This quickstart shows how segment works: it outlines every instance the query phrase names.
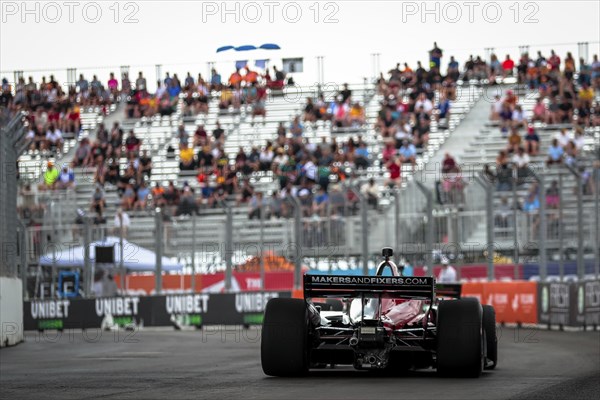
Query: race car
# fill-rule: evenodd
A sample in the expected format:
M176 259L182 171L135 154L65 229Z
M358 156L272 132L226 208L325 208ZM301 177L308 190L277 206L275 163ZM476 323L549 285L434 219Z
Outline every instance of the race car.
M376 276L342 276L305 274L304 279L304 299L273 298L266 305L262 329L261 360L264 373L271 376L296 376L306 374L309 369L340 365L349 365L361 370L400 371L409 369L434 368L442 375L479 377L484 369L494 369L497 363L497 345L495 312L493 306L483 305L475 298L460 298L461 284L436 285L434 277L404 277L391 259L394 250L385 247L382 251L383 260L376 269ZM392 272L384 275L386 269Z

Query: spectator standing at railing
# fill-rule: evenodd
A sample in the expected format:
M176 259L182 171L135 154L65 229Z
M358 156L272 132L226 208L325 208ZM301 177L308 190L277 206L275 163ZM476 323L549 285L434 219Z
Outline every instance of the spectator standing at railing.
M143 92L147 91L147 87L146 78L144 78L143 73L140 71L136 80L136 90Z
M441 261L442 267L437 278L436 283L457 283L457 273L455 268L449 264L449 260L444 256Z
M503 73L503 77L512 76L515 65L514 61L509 57L511 56L507 54L505 60L502 64Z

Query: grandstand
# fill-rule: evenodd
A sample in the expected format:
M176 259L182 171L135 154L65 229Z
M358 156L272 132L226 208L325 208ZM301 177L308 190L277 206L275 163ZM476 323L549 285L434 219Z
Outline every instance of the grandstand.
M329 201L336 190L342 192L344 212L336 212L330 203L322 212L313 211L313 204L307 209L300 203L288 207L302 207L302 244L305 254L324 254L318 250L335 246L326 256L332 258L369 259L382 244L414 246L419 250L405 252L414 264L424 264L429 253L450 243L471 244L469 254L461 254L463 262L485 260L487 230L484 190L476 183L476 177L483 177L484 165L494 165L497 154L507 146L496 121L489 121L490 89L504 97L509 89L521 95L517 103L531 116L539 91L537 87L528 87L520 76L502 78L491 75L470 76L468 66L457 81L449 81L460 93L452 98L449 115L440 115L441 103L448 95L448 87L437 82L431 85L410 75L391 97L386 85L393 87L393 74L389 81L369 82L348 85L352 99L362 104L364 123L338 125L334 118L303 122L300 149L337 145L340 158L328 164ZM272 87L267 85L266 116L252 116L255 104L251 99L239 106L221 107L223 93L214 89L208 97L206 113L189 114L186 101L190 88L180 88L180 94L168 100L173 109L166 113L155 111L138 118L129 118L126 112L135 95L113 93L108 106L82 105L80 133L65 138L62 152L51 154L59 164L71 162L79 143L86 137L97 147L96 131L101 124L109 128L116 122L124 134L134 133L141 141L140 151L147 151L152 160L152 173L144 179L150 188L158 184L166 187L171 180L176 188L189 187L194 193L193 209L198 215L194 234L188 212L180 212L176 206L163 208L167 228L160 234L165 256L176 257L189 265L191 253L207 243L225 243L228 239L226 230L227 210L232 210L233 244L244 248L258 243L277 242L291 243L298 240L293 213L282 218L267 218L260 223L248 218L259 192L270 198L269 209L284 186L280 186L281 172L276 168L237 169L235 176L241 182L246 180L253 189L246 202L239 201L243 190L238 188L222 203L204 194L205 188L219 188L220 167L208 172L205 180L199 179L200 167L182 171L180 164L181 127L191 139L199 125L210 135L218 121L225 132L222 150L230 167L236 167L238 148L248 155L253 147L260 149L269 143L276 145L280 123L286 128L297 117L302 118L306 109L305 98L318 102L322 94L335 107L342 90L327 92L293 85ZM80 218L83 212L94 215L90 205L98 184L94 176L99 165L73 166L76 186L66 191L37 190L47 153L33 149L19 159L20 182L29 184L35 207L28 214L30 229L29 241L31 266L35 265L46 243L82 241ZM414 162L400 163L402 180L395 188L385 147L390 143L379 127L383 110L397 103L405 115L418 114L415 105L420 92L430 97L432 109L428 115L428 141L418 148ZM560 166L545 167L550 140L562 128L572 129L573 121L563 124L547 124L537 121L527 121L539 133L540 153L531 157L529 167L545 177L546 186L563 174L561 229L550 229L547 245L553 257L558 248L573 247L577 234L578 207L575 181L567 168ZM494 225L495 242L504 254L514 254L515 248L536 255L538 234L532 227L535 217L514 209L519 229L508 223ZM163 203L151 194L144 209L127 210L132 220L126 239L140 246L153 249L157 244L156 219L152 210ZM577 168L595 175L593 164L599 147L600 129L595 119L600 99L598 91L590 104L592 121L583 127L585 140L577 160ZM106 205L95 221L94 239L113 233L112 218L122 203L123 190L107 182L102 189ZM447 178L438 175L445 153L450 153L460 166L459 175L465 185L457 192L439 193ZM505 198L523 200L533 184L529 179L513 191L494 191L493 207L500 209ZM596 236L592 222L584 227L584 246L594 252ZM364 141L369 158L361 168L355 162L356 146ZM361 201L366 183L374 181L375 206ZM585 192L582 202L586 214L594 214L594 194ZM125 174L129 161L125 151L116 155L121 175ZM294 145L294 135L289 131L280 146L286 151ZM201 270L224 269L224 261L215 258L216 265L202 265ZM434 217L432 237L428 237L427 215ZM21 195L21 209L27 208L31 200ZM310 198L316 198L318 185L310 186ZM304 260L311 265L318 264L318 257ZM209 143L215 151L218 141L209 139ZM427 204L427 192L433 196L433 204ZM294 183L298 191L304 187L300 180ZM365 236L369 243L358 246ZM418 121L408 119L414 129ZM395 137L396 150L402 141ZM164 93L154 99L170 98ZM304 165L306 160L296 159Z

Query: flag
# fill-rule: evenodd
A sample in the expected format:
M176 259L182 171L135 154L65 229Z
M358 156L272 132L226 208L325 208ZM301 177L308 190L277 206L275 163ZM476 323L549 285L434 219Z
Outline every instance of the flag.
M266 68L266 64L268 61L268 59L262 59L260 60L255 60L255 66L258 68L264 69Z
M247 60L238 60L237 62L236 60L235 67L236 69L240 69L244 68L247 64Z
M286 59L282 59L283 70L287 73L299 73L303 72L303 58L284 58Z

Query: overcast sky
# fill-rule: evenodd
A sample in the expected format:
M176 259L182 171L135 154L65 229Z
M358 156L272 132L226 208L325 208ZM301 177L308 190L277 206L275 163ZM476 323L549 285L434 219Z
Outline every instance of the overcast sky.
M547 54L554 47L562 58L568 49L578 58L577 42L590 41L589 57L598 52L600 1L541 1L529 2L499 1L416 2L406 1L291 1L226 2L231 14L225 14L224 2L156 1L96 1L51 2L27 2L28 15L20 1L2 1L0 36L0 71L11 81L13 70L44 70L24 74L36 77L53 72L59 80L66 80L66 67L76 67L90 77L94 71L105 82L109 71L118 72L118 65L131 65L130 76L142 69L150 80L155 80L155 64L163 64L162 72L171 71L183 76L187 72L206 74L208 61L214 61L225 76L231 72L234 60L269 58L278 66L282 57L305 57L305 73L296 75L297 83L312 84L316 79L316 56L324 56L324 77L326 82L358 82L373 73L371 53L380 53L381 70L388 70L398 61L414 65L418 59L427 64L427 52L435 40L444 51L443 65L453 54L462 63L469 54L484 54L484 47L494 47L502 59L507 52L517 57L519 45L530 44L532 53L540 49ZM223 45L257 45L277 42L283 49L278 51L215 53L216 48Z

